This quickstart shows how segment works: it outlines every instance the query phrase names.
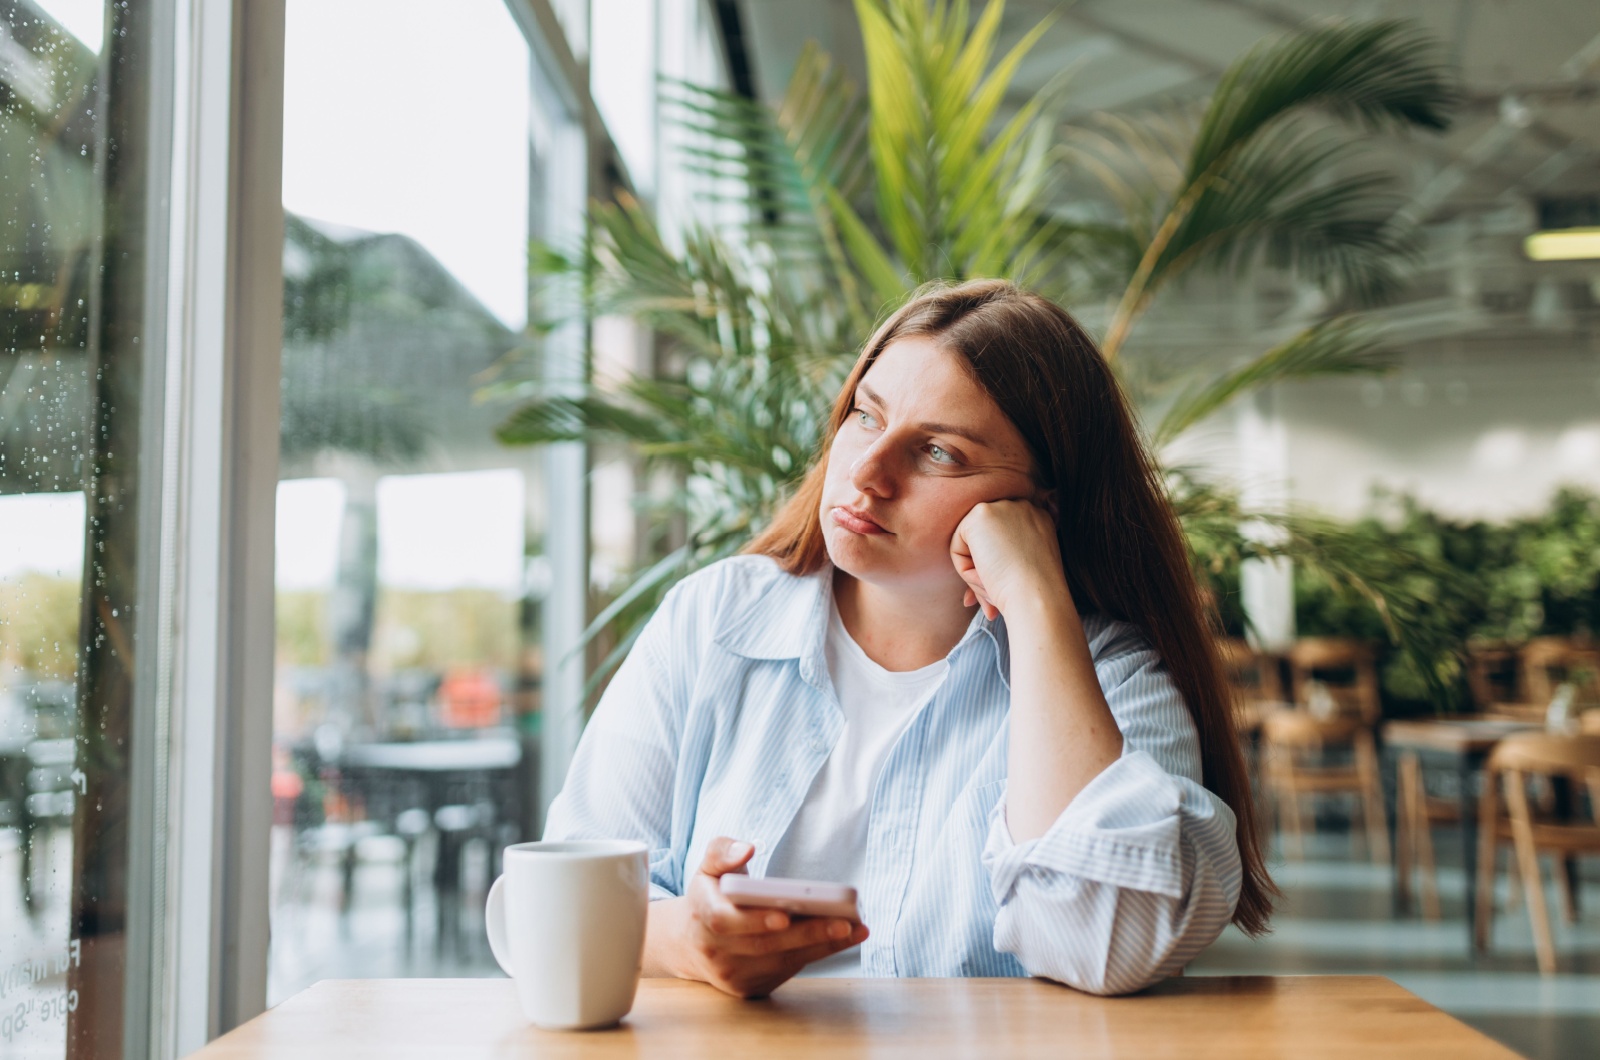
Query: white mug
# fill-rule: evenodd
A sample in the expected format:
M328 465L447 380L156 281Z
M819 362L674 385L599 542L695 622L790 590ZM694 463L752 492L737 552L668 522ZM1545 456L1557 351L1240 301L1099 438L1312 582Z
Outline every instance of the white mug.
M520 843L505 848L503 873L494 883L487 898L486 925L490 946L499 965L514 981L523 1012L533 1024L552 1029L588 1029L614 1025L631 1009L640 976L648 905L648 856L645 844L631 841L588 840Z

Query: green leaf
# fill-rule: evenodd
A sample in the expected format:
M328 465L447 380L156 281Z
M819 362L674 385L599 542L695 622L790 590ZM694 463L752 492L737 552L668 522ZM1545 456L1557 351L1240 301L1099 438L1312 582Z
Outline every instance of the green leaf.
M1162 286L1203 260L1247 255L1252 244L1268 243L1281 260L1302 260L1319 279L1337 278L1356 301L1382 296L1395 285L1390 259L1410 245L1411 235L1370 208L1381 181L1376 176L1339 174L1335 189L1317 193L1333 162L1348 155L1349 141L1312 144L1302 120L1316 113L1363 129L1443 129L1457 95L1434 40L1406 22L1386 21L1320 27L1260 45L1228 68L1201 119L1181 179L1152 219L1129 217L1152 234L1107 329L1103 352L1114 360L1133 326ZM1309 215L1323 222L1302 237L1301 222Z
M1226 158L1284 116L1314 108L1370 131L1416 128L1444 130L1459 93L1449 78L1437 41L1413 24L1395 20L1321 26L1259 45L1229 67L1212 96L1190 156L1187 183L1200 182Z
M1153 446L1161 447L1240 396L1276 383L1334 375L1375 374L1391 368L1396 354L1382 346L1361 323L1344 316L1316 324L1246 364L1186 391L1167 409L1151 439Z

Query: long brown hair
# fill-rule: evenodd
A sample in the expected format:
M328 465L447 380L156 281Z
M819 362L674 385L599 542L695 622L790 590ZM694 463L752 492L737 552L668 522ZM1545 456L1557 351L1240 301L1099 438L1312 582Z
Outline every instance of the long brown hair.
M1056 491L1058 538L1070 594L1079 609L1135 624L1150 641L1186 703L1199 734L1203 783L1234 812L1244 876L1233 922L1251 936L1265 932L1276 890L1264 866L1246 769L1235 732L1231 693L1217 652L1215 611L1201 598L1179 525L1122 389L1092 339L1067 312L1049 300L1004 281L976 280L953 286L925 286L878 328L861 354L835 403L818 457L793 496L745 551L772 556L791 574L816 572L827 559L819 511L830 443L849 415L860 379L891 341L904 336L926 336L960 357L973 378L1017 427L1032 453L1039 486Z

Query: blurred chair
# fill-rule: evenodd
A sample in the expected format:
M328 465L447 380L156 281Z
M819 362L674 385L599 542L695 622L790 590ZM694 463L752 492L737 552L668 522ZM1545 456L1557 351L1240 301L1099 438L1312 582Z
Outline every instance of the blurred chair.
M1294 856L1303 858L1305 833L1304 798L1315 795L1350 794L1360 802L1370 856L1381 864L1389 861L1389 844L1375 742L1371 726L1356 716L1319 719L1303 709L1285 709L1266 714L1262 726L1265 763L1263 767L1264 786L1277 808L1280 827L1287 827ZM1349 748L1351 761L1328 763L1325 752ZM1359 835L1360 829L1352 828L1352 835Z
M1355 639L1314 637L1297 640L1287 652L1294 709L1267 713L1262 728L1265 786L1277 806L1280 826L1287 824L1294 854L1303 856L1303 837L1306 830L1303 801L1307 795L1351 794L1360 802L1370 856L1381 864L1390 860L1389 840L1374 733L1381 714L1375 659L1369 646ZM1324 694L1331 703L1333 710L1312 709ZM1329 760L1348 752L1348 761Z
M1557 686L1565 682L1571 682L1578 686L1580 704L1600 703L1600 647L1591 641L1556 637L1541 637L1530 640L1522 650L1521 656L1524 688L1520 700L1543 707L1551 702Z
M1270 710L1283 707L1285 699L1277 658L1257 651L1241 638L1223 638L1218 641L1219 652L1234 696L1236 722L1241 733L1250 733L1259 728L1262 716Z
M1233 696L1234 717L1257 811L1255 816L1259 838L1265 842L1270 813L1260 769L1260 734L1262 719L1271 711L1286 708L1278 658L1257 651L1241 638L1218 638L1218 649Z
M471 803L458 803L442 806L435 812L433 822L437 838L432 880L436 901L436 942L441 951L460 954L465 937L476 943L478 935L463 936L461 924L463 912L476 912L480 907L479 899L487 895L469 895L464 878L465 854L469 844L483 844L489 856L489 884L493 882L497 814L494 802L485 798Z
M1498 849L1507 842L1512 843L1533 930L1538 963L1542 974L1554 974L1557 964L1538 860L1539 851L1554 853L1559 858L1555 873L1569 921L1575 918L1575 908L1561 862L1582 853L1600 854L1600 739L1600 734L1562 735L1527 733L1508 736L1496 746L1489 759L1481 805L1475 936L1480 951L1488 949L1494 908L1493 893ZM1535 815L1526 790L1530 777L1565 778L1589 787L1591 821L1584 823L1571 820L1552 821Z
M1437 875L1431 831L1434 824L1460 822L1460 813L1456 800L1427 795L1420 756L1414 751L1403 751L1396 760L1396 819L1395 852L1398 889L1402 902L1409 901L1411 874L1414 868L1419 878L1423 913L1427 919L1437 921L1441 916L1437 887Z
M1364 642L1352 638L1310 637L1297 640L1287 652L1293 701L1303 707L1310 702L1312 682L1317 682L1334 698L1340 714L1357 716L1369 726L1375 726L1381 718L1381 705L1375 660L1371 647Z
M1515 645L1506 641L1473 640L1468 646L1466 660L1466 676L1472 701L1478 712L1493 713L1497 705L1520 702L1524 697L1521 650Z

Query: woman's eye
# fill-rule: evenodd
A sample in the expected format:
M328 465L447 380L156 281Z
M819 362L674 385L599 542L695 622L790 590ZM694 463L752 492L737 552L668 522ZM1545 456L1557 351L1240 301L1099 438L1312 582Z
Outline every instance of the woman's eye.
M876 419L869 413L862 409L855 409L858 424L867 428L874 428L878 425Z
M931 445L928 450L930 457L934 462L939 464L954 465L958 462L949 452L936 445Z

